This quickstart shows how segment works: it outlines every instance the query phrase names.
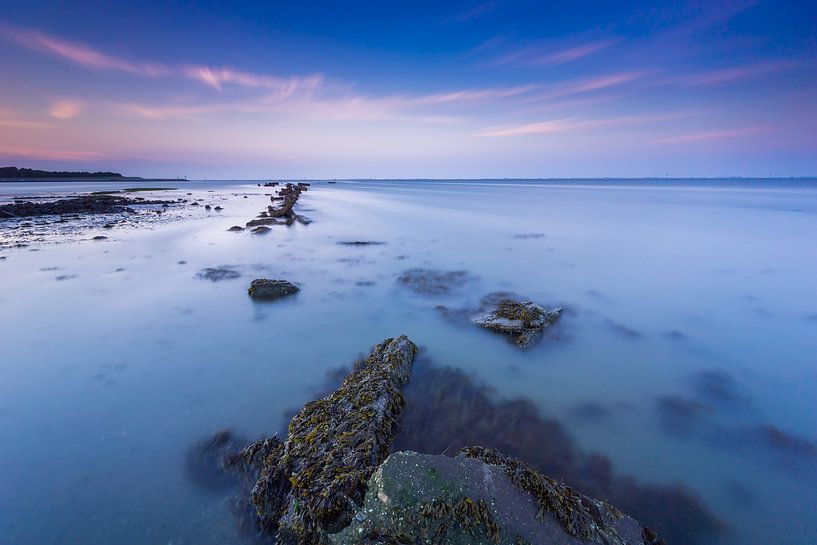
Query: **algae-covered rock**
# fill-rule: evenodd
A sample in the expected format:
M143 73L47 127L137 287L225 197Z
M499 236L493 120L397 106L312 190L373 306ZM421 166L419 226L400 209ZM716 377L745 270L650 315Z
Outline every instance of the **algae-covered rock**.
M248 289L248 293L253 299L262 300L272 300L294 294L300 291L298 287L291 283L285 280L269 279L254 279L251 283Z
M391 443L397 431L404 404L401 390L408 381L417 347L404 335L377 345L365 361L360 363L335 392L325 398L308 403L290 422L287 441L281 444L251 445L242 454L246 465L260 467L260 473L252 492L252 498L263 532L277 535L278 544L314 545L327 542L327 534L337 532L349 524L355 511L363 502L368 479L389 453Z
M546 328L556 323L560 319L562 308L556 308L549 311L534 302L509 299L503 299L497 303L495 310L483 314L473 319L473 323L482 327L510 336L515 344L521 348L527 348L537 339Z
M364 505L354 517L352 525L331 537L333 545L393 544L500 545L576 545L590 541L610 545L641 545L643 529L640 524L604 503L578 494L567 486L542 476L518 462L496 452L475 447L455 457L399 452L390 456L371 477Z

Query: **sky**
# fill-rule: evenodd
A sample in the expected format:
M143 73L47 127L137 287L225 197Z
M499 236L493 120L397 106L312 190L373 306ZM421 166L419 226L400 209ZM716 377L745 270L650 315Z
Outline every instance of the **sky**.
M689 2L425 1L152 2L0 0L0 165L73 170L116 170L128 175L226 179L293 178L414 178L817 176L817 1L734 0Z

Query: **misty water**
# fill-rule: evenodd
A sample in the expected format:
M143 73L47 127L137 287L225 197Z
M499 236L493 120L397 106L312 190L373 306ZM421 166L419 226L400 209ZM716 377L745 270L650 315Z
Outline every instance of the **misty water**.
M47 236L23 248L12 247L18 231L0 226L0 376L0 544L242 544L231 509L235 490L211 490L192 480L185 462L191 446L224 427L252 440L285 429L285 414L325 391L327 372L348 365L383 339L405 333L422 347L424 365L461 368L475 383L492 387L494 399L532 399L542 418L560 423L579 452L606 457L615 475L635 478L640 486L679 485L723 524L717 532L696 536L697 543L806 545L817 542L813 518L817 493L817 182L709 180L705 181L495 181L315 182L299 201L298 212L314 220L310 225L276 226L266 235L226 232L231 225L243 225L269 204L269 190L248 182L189 182L149 196L159 198L192 196L225 209L137 227L92 228ZM556 332L524 352L494 333L452 320L438 308L475 308L483 296L500 290L566 310ZM444 294L417 293L397 281L400 274L412 268L468 272L467 279ZM256 277L285 278L302 287L295 297L264 304L252 302L246 287ZM118 184L0 184L0 198L117 188ZM196 276L202 268L228 266L241 275L215 283ZM380 245L348 246L348 241L377 241Z

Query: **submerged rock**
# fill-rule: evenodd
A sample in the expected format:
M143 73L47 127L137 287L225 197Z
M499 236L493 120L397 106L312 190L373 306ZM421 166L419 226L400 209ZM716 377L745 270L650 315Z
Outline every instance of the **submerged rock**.
M404 271L398 278L398 282L412 290L420 294L433 295L447 294L455 288L461 286L474 278L466 271L460 270L450 271L416 268Z
M391 455L370 478L364 505L357 513L350 527L331 537L333 545L357 545L367 543L437 543L451 545L516 545L520 544L553 545L577 545L590 541L611 545L638 544L642 539L642 526L604 502L584 496L565 485L542 475L520 462L493 450L471 447L462 451L457 457L401 452Z
M254 234L265 234L270 232L272 230L268 227L264 226L260 226L253 228L251 232Z
M380 241L362 241L356 240L354 241L342 241L338 242L339 245L348 246L362 246L379 245L383 245L387 243Z
M234 225L227 230L230 232L240 232L245 230L246 229L242 227L237 225Z
M238 271L225 267L219 267L217 268L205 268L198 272L196 276L201 279L208 280L214 282L238 278L242 275Z
M510 336L515 344L521 348L527 348L537 339L546 328L556 323L560 317L563 310L559 307L549 311L537 304L529 301L518 301L510 299L503 299L497 303L496 309L481 315L473 319L473 324Z
M226 470L230 455L242 449L249 442L239 438L230 430L222 430L217 432L212 436L204 439L195 444L188 452L186 462L187 474L191 481L202 488L216 490L227 488L232 484L233 480Z
M252 498L262 531L277 536L277 543L307 545L327 543L327 534L337 532L349 525L355 512L363 502L368 479L388 455L391 443L397 431L404 404L401 390L408 381L417 348L405 335L378 344L366 360L362 361L331 395L309 403L290 421L287 442L258 442L247 447L238 458L249 472L258 471L259 475L252 491Z
M248 289L248 293L253 299L272 300L294 294L300 291L297 286L285 280L269 279L254 279L251 283Z

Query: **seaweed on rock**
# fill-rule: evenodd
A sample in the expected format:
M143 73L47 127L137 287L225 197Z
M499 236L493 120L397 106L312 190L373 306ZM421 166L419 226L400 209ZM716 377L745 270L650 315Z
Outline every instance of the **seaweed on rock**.
M614 523L624 517L623 513L605 502L587 497L565 484L545 476L530 468L519 460L514 459L495 450L477 446L463 448L460 453L470 458L475 458L488 464L500 467L515 486L530 493L536 502L539 509L537 519L542 520L546 512L552 513L569 534L580 539L610 545L627 545L619 535Z
M332 395L309 403L291 420L286 442L263 445L258 443L246 448L235 463L244 466L245 471L258 471L259 475L252 492L252 499L263 532L277 535L278 544L306 544L326 543L326 533L337 532L349 524L356 508L363 502L368 479L388 455L392 441L397 432L404 404L401 390L408 381L417 347L404 335L378 344L365 361L361 362Z

